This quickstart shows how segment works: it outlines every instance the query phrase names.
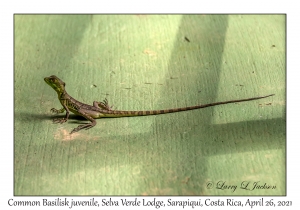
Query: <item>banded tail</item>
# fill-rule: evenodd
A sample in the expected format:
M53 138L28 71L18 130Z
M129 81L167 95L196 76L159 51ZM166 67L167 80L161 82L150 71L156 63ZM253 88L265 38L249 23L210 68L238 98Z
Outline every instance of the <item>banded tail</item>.
M250 98L245 99L233 100L226 101L222 102L218 102L207 104L193 106L178 108L169 109L161 110L138 111L131 111L111 110L103 110L102 112L103 116L100 117L121 117L140 116L155 115L171 113L185 111L203 108L219 105L232 103L243 102L248 101L261 99L269 97L274 95L276 94L272 94L266 96Z

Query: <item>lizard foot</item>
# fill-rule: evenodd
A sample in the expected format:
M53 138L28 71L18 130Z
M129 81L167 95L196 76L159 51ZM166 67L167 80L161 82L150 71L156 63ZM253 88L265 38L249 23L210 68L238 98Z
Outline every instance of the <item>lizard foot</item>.
M50 113L57 113L55 114L59 113L59 110L58 110L54 108L53 107L50 111L52 112Z
M108 100L106 98L102 101L104 102L100 102L94 101L93 104L95 107L105 110L112 111L113 104L112 106L109 106L108 104Z
M59 113L63 113L64 112L64 108L63 108L59 110L58 110L54 108L53 107L50 111L52 112L50 113L58 114Z
M104 108L105 106L107 110L111 111L113 106L114 105L110 106L108 105L108 101L106 97L103 102L100 102L102 106L103 104Z
M53 118L53 123L61 123L61 124L67 121L67 119L65 118L55 118L54 120Z
M95 124L94 126L91 122L90 124L80 125L76 128L73 129L70 134L77 132L83 129L87 129L86 130L91 128L95 126Z

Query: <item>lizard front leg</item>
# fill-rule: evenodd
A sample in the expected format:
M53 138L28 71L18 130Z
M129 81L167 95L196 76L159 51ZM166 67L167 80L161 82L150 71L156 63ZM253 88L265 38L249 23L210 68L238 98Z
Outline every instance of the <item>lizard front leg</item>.
M66 114L65 118L57 118L53 119L53 122L56 123L61 123L61 124L67 121L69 117L69 111L68 107L64 104L63 103L63 108L61 110L57 110L53 108L51 110L52 112L59 113L63 113L64 111L65 110L66 110Z
M96 125L96 121L91 117L84 113L79 111L80 115L86 118L87 120L91 121L91 123L82 125L80 125L76 128L73 129L70 134L77 132L83 129L87 129L86 130L91 128L95 126Z
M108 100L105 98L103 102L99 102L95 101L93 102L93 106L98 108L101 109L107 110L110 111L112 110L113 105L111 106L108 105Z

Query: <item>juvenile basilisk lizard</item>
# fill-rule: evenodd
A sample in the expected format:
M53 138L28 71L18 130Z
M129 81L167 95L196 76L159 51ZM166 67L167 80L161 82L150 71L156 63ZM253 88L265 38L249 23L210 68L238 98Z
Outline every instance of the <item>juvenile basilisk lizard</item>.
M93 127L96 125L96 121L94 119L98 118L107 117L122 117L139 116L154 115L170 113L191 110L203 108L213 106L224 104L255 100L269 97L274 95L274 94L258 97L243 99L226 101L200 105L178 108L161 110L139 111L130 111L112 110L108 103L107 98L102 102L93 101L93 106L86 104L80 102L71 97L66 91L64 82L54 75L44 78L45 82L53 88L57 92L59 100L63 107L62 109L58 110L54 108L51 109L51 112L56 114L66 112L65 118L55 119L52 121L55 123L63 123L68 120L70 111L78 115L82 116L92 122L88 124L80 125L72 130L70 134L77 132L82 129L88 129Z

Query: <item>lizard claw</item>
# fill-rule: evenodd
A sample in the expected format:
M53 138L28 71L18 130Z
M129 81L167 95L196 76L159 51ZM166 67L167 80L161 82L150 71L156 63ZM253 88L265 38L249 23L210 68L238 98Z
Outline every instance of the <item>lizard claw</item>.
M52 112L50 113L59 113L57 112L59 111L54 108L53 107L50 111Z
M108 105L108 101L106 97L103 101L104 102L100 102L94 101L93 106L94 106L101 109L105 110L112 111L113 104L112 106L110 106Z
M108 101L106 97L103 101L105 105L108 105Z
M110 106L108 105L108 101L106 97L103 102L104 102L104 106L105 105L107 109L111 111L114 105Z

